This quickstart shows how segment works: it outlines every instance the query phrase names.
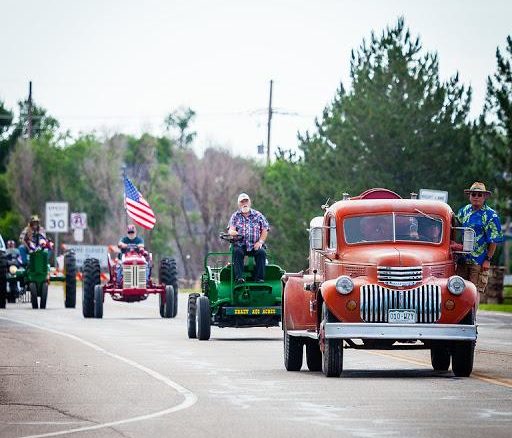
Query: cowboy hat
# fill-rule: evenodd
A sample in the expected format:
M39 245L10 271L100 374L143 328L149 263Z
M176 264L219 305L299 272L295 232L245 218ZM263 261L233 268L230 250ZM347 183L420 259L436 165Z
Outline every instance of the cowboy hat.
M464 192L465 194L469 194L472 192L482 192L486 194L487 196L491 196L491 191L486 190L485 184L481 182L474 182L469 189L465 189Z

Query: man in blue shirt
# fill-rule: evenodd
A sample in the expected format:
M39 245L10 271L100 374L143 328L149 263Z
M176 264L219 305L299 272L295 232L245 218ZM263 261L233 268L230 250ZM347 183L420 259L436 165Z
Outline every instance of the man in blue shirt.
M235 281L242 284L245 280L243 276L243 263L245 255L252 255L255 259L255 265L254 281L259 282L264 282L266 255L264 244L268 235L269 223L263 214L258 211L251 208L251 201L249 197L246 193L241 193L238 197L238 205L239 209L231 216L228 226L229 228L228 233L233 236L239 235L243 238L234 244L233 260Z
M475 244L472 252L464 256L459 262L457 268L457 274L466 279L474 283L479 293L484 294L488 281L490 262L496 249L497 243L503 242L503 237L500 220L496 212L485 203L486 199L491 196L491 192L487 190L484 184L480 182L476 182L468 189L464 190L465 194L469 195L470 204L463 207L457 212L457 218L462 226L472 228L475 232Z

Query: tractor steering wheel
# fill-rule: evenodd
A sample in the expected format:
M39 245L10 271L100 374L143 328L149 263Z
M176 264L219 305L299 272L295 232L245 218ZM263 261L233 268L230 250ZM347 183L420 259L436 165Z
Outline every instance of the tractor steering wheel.
M231 235L228 233L223 233L220 233L219 237L223 240L227 241L231 243L239 242L239 241L243 240L243 236L239 235Z

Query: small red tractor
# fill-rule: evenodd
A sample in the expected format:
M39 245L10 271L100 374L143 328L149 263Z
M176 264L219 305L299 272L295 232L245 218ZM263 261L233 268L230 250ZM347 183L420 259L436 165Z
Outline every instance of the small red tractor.
M82 299L83 313L84 318L102 318L104 298L106 294L110 294L113 300L117 301L132 302L143 301L151 294L158 294L160 316L164 318L175 318L178 308L178 285L176 263L174 258L164 257L159 264L159 281L155 283L151 277L153 263L151 254L135 245L128 245L127 251L121 259L108 257L109 280L102 286L100 275L100 264L98 259L91 258L84 261L83 272L83 295Z

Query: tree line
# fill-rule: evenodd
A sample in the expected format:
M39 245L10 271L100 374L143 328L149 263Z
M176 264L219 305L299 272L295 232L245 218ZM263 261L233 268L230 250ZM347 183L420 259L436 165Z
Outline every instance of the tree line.
M59 131L59 123L41 106L32 106L32 138L27 138L28 102L20 101L17 116L0 101L0 232L4 238L16 238L29 215L43 212L46 201L68 201L71 211L82 211L88 214L87 244L115 243L124 232L123 188L122 173L127 174L151 205L157 216L156 228L143 236L155 255L173 254L178 260L182 277L196 280L202 271L203 258L208 251L226 249L218 238L236 205L236 195L243 190L251 195L254 207L263 212L271 222L270 249L276 261L288 270L298 270L307 266L308 226L311 218L322 214L321 205L341 199L343 191L355 195L370 187L386 187L406 197L422 188L448 190L451 208L457 209L466 202L462 191L474 181L481 180L495 192L490 201L503 220L511 215L512 183L512 40L509 35L504 48L496 49L496 72L488 78L485 105L477 120L470 120L471 88L461 84L456 73L445 82L440 80L438 55L423 49L420 39L413 36L400 18L395 26L386 28L379 34L373 33L352 52L350 63L350 88L340 85L311 132L298 133L298 152L280 149L269 166L233 154L221 147L209 147L201 157L191 148L196 134L193 129L195 114L190 108L171 112L165 120L166 134L162 136L144 134L139 137L119 134L103 138L94 133L81 134L74 138Z

